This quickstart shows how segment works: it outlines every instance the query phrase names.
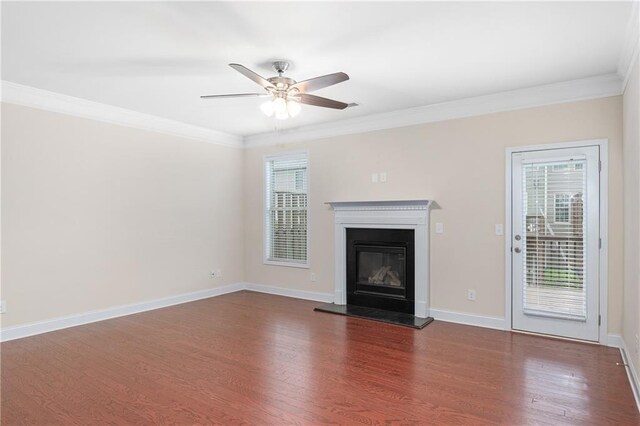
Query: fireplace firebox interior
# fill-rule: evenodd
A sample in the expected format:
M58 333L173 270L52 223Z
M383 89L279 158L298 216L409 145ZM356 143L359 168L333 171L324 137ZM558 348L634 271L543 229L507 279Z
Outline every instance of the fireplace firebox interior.
M347 282L347 304L410 314L414 314L415 290L415 263L414 230L404 229L349 228L346 230L347 244L346 250Z

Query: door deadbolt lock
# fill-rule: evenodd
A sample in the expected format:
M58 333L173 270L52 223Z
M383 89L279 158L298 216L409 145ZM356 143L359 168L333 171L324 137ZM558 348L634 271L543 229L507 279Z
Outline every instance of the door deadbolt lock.
M521 240L521 236L519 235L517 235L514 237L516 241L520 241Z
M517 248L514 248L515 253L521 253L521 249L519 247L515 247Z

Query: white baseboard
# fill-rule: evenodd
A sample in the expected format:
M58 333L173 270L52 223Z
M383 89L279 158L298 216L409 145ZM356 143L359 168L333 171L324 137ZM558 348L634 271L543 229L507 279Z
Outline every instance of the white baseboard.
M449 322L468 325L488 328L502 330L508 329L505 324L505 319L497 317L490 317L463 313L439 309L429 309L430 314L434 319Z
M329 293L315 292L292 289L264 285L252 283L244 283L246 290L295 298L315 301L327 303L332 303L334 300L334 293Z
M88 312L12 327L0 329L0 342L3 342L53 331L123 316L203 299L244 290L248 290L257 292L328 303L333 302L334 294L289 289L272 286L241 282L235 284L148 301Z
M630 384L638 410L640 412L640 382L638 374L638 371L635 366L632 359L628 354L629 354L628 348L624 339L621 335L609 334L607 342L602 343L608 345L607 346L619 348L623 362L627 366L625 367Z
M48 332L118 317L189 302L234 292L244 289L244 282L231 285L162 298L144 302L124 305L106 309L81 313L13 327L5 328L0 331L0 341L3 342Z
M0 332L0 342L3 342L76 326L118 317L166 307L245 290L300 299L329 303L334 303L334 293L316 292L278 287L253 283L241 282L235 284L138 303L119 306L102 310L92 311L13 327L3 328ZM511 330L507 326L504 318L482 316L439 309L431 309L430 314L434 319L444 321L499 330ZM620 348L626 363L630 366L628 370L630 379L636 400L639 400L638 392L640 382L633 364L626 361L626 344L620 335L609 334L607 342L600 343L608 346Z
M620 350L623 361L626 366L626 370L627 374L638 409L640 412L640 382L638 374L638 371L635 366L632 359L629 355L628 347L625 342L623 338L620 338L620 344L621 342Z
M622 336L615 334L608 334L606 342L599 342L603 345L616 348L622 348L624 344L624 342L622 338Z
M430 314L434 319L449 322L487 328L510 331L511 329L504 318L483 316L438 309L430 309ZM607 334L607 340L599 343L606 346L618 348L624 348L624 342L621 336L616 334Z

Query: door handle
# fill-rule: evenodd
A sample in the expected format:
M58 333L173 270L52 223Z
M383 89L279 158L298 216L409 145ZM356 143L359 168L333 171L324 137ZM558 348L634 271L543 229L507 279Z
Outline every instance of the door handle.
M521 253L521 249L519 247L515 247L514 249L515 253Z

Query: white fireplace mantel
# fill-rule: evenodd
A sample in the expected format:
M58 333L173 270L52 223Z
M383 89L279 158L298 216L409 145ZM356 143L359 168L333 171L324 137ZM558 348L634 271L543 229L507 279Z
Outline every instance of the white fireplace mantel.
M433 200L403 200L399 201L349 201L327 202L335 212L335 304L346 305L346 272L346 228L368 228L409 229L414 230L415 246L415 316L421 318L427 318L429 314L429 224L430 210L438 206Z

